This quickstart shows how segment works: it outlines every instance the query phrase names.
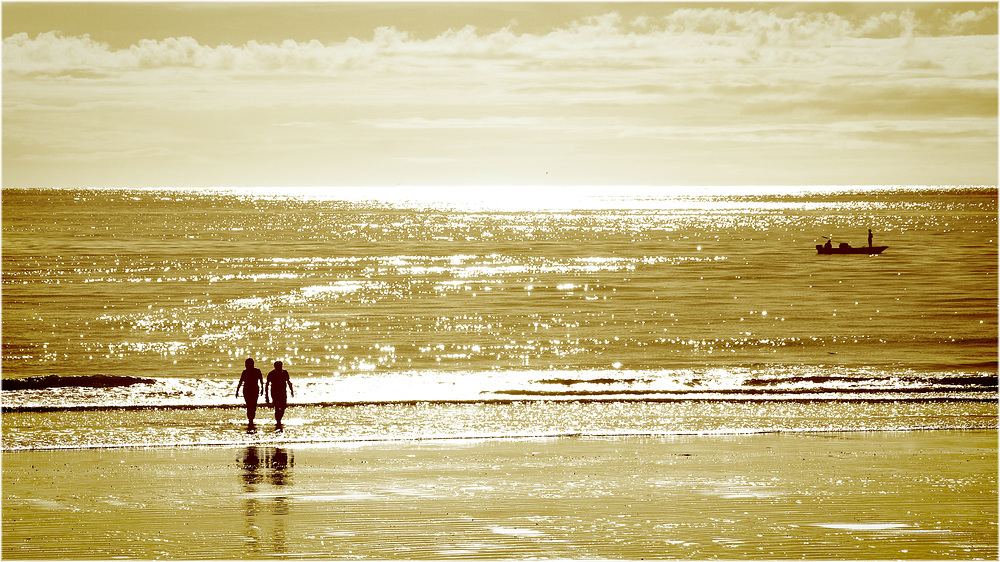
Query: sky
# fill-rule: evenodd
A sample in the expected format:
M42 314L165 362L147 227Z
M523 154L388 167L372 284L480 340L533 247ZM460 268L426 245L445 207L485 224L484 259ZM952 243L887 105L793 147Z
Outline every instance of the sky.
M997 3L695 3L221 2L3 2L2 7L2 187L506 186L949 185L997 185L998 172Z

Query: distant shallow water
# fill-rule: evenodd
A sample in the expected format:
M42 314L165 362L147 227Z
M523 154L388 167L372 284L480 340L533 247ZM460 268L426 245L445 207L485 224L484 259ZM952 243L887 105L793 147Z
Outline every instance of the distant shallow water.
M213 446L229 446L245 444L329 444L394 442L412 440L487 440L521 438L641 436L726 435L881 432L937 430L988 430L997 428L997 402L988 400L898 401L771 401L681 400L659 401L638 400L552 401L516 401L445 403L416 402L294 406L287 409L282 427L276 426L272 407L259 406L254 427L249 427L243 408L160 408L40 411L5 411L3 421L3 450L84 449Z

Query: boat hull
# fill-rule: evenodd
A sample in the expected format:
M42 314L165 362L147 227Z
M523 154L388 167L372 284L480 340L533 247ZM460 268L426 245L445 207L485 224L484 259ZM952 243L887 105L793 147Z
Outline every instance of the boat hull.
M887 246L855 247L840 248L842 247L834 247L828 248L822 245L816 245L817 252L821 255L846 255L851 254L874 255L881 253L889 247Z

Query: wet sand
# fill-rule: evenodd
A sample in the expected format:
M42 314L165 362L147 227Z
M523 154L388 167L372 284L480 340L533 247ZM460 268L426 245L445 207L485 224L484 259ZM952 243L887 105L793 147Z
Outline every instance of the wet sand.
M396 441L314 445L149 448L6 452L3 456L3 559L48 558L393 558L628 558L997 559L997 431L856 432L709 436Z

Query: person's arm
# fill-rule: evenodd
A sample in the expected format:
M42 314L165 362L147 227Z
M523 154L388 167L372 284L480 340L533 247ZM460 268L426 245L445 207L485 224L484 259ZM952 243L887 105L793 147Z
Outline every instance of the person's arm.
M291 397L294 397L294 393L292 384L290 378L291 377L287 375L286 380L289 391Z
M270 377L268 377L267 381L264 386L264 396L266 402L271 402L271 391L270 387L272 383L271 382Z
M243 381L242 376L237 386L235 396L238 397L239 397L239 390L243 383Z

